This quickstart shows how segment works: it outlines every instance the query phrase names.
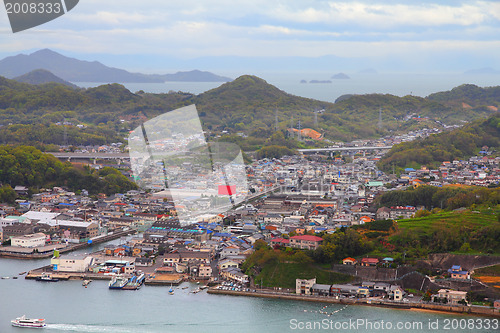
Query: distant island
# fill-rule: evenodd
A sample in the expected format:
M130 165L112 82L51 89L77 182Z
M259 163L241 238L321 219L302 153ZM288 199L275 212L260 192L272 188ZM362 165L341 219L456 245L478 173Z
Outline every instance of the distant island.
M491 74L496 75L500 74L500 70L496 70L490 67L484 67L486 68L475 69L469 70L463 73L466 75L478 75L476 74L483 75L487 75Z
M21 54L4 58L0 62L0 75L9 78L13 78L21 76L34 70L43 69L49 71L58 77L66 81L73 82L125 83L162 83L168 81L193 82L228 82L233 80L230 78L221 76L208 72L196 70L184 72L178 72L174 74L152 74L132 73L125 70L107 66L97 61L83 61L78 59L67 57L49 49L43 49L27 55Z
M332 81L330 80L312 80L310 81L309 82L309 83L318 84L332 83Z
M71 83L60 78L49 71L42 69L37 69L30 72L20 76L14 78L14 80L19 82L37 85L49 83L58 83L73 88L79 88L78 86Z
M349 79L351 78L347 75L343 73L338 73L334 75L330 78L335 79Z

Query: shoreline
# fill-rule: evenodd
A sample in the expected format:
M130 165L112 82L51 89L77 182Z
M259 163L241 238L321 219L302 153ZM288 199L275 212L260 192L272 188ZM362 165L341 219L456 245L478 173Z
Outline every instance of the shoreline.
M446 314L467 315L494 317L500 317L500 310L491 308L481 308L470 306L456 306L436 304L426 303L406 303L390 302L378 300L350 299L343 298L337 299L332 297L318 296L310 296L291 294L287 294L275 292L259 292L233 291L216 289L212 287L207 290L207 293L212 294L235 296L242 296L268 298L289 300L339 304L349 305L372 306L403 310L430 312Z

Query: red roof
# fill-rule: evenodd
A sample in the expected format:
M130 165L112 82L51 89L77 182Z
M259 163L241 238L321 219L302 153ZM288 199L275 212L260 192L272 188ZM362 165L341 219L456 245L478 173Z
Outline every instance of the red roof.
M289 240L287 239L283 239L285 238L277 237L279 238L275 238L271 240L271 242L278 243L289 243Z
M362 258L362 263L378 263L379 261L379 259L377 258Z
M300 240L309 241L313 241L318 242L324 240L320 237L309 235L301 235L299 236L295 236L291 237L291 239Z
M348 258L343 259L343 261L347 260L355 262L357 260L351 257L346 257Z

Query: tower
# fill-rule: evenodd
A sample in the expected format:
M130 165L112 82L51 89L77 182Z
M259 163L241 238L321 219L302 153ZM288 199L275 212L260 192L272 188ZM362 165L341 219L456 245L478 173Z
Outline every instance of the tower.
M382 108L379 108L379 114L378 125L378 129L381 130L382 130L382 116L381 111L382 113Z
M277 133L278 129L278 111L279 110L275 109L275 130Z

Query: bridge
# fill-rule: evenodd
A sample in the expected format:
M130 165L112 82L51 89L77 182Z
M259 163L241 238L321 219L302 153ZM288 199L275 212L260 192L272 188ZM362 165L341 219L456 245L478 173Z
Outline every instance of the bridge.
M101 153L97 152L85 153L61 152L49 153L61 160L65 160L69 161L74 160L94 160L98 159L107 160L122 160L129 159L129 153Z
M299 152L304 153L326 152L343 151L356 151L377 150L387 150L392 148L392 146L358 146L354 147L329 147L325 148L303 149L298 149Z

